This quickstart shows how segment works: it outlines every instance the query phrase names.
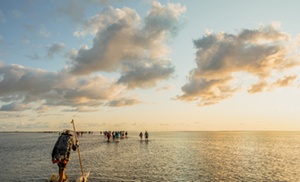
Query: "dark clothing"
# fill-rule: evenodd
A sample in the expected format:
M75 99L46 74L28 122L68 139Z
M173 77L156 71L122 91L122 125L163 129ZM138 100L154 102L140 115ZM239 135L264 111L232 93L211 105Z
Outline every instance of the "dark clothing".
M59 181L62 182L66 180L66 176L64 173L65 170L67 166L68 162L70 158L70 154L71 150L76 150L78 146L76 140L76 143L75 143L72 135L69 130L66 130L65 132L60 135L55 144L53 148L51 156L52 156L52 162L57 164L59 168Z
M52 160L58 161L62 161L64 160L69 161L70 157L70 155L71 149L75 151L77 148L77 147L74 141L72 134L64 133L57 139L57 140L54 146L52 153ZM62 138L67 139L67 146L60 146L61 144L61 140L64 139Z
M141 131L139 135L141 140L142 140L143 134Z

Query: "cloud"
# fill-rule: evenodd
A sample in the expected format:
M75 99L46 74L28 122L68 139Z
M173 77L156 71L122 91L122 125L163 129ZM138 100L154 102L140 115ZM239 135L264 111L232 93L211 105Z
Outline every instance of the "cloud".
M65 45L62 43L55 43L47 47L47 56L48 58L52 58L55 54L61 53L65 48Z
M271 24L266 26L262 25L257 29L252 30L244 29L236 34L229 34L223 32L216 34L210 32L201 38L194 40L194 45L197 50L195 61L197 65L196 69L191 70L188 78L188 82L182 87L183 95L178 96L177 99L188 101L199 101L199 105L205 105L214 104L233 95L236 92L242 89L241 87L233 84L235 80L243 80L243 77L236 77L234 73L247 73L257 78L257 82L250 85L249 93L256 93L275 88L275 86L288 86L295 77L287 77L283 80L279 80L277 84L272 84L270 80L277 78L275 72L280 72L281 74L290 69L299 65L299 56L297 52L299 44L292 41L293 40L287 33L283 32L277 24Z
M89 35L87 34L95 35L98 33L96 32L104 31L111 26L115 24L116 27L117 23L123 23L120 21L125 21L127 18L128 24L136 24L139 18L140 18L134 11L134 10L127 8L122 9L124 10L118 9L114 9L113 7L109 7L103 11L99 14L97 14L89 19L83 22L83 23L80 29L74 32L73 35L79 37Z
M72 109L65 109L62 111L67 112L94 112L99 110L97 109L83 106L79 106L79 107Z
M64 71L56 72L52 72L39 69L34 69L28 68L18 65L5 65L4 63L0 63L0 102L4 104L0 107L2 111L8 111L25 110L29 108L33 110L42 111L54 109L57 107L66 108L71 108L68 110L87 111L95 111L97 110L106 103L119 98L126 98L123 92L125 87L115 84L115 80L110 80L100 75L88 76L79 76L75 77Z
M3 112L2 114L1 112L0 118L3 119L7 120L9 119L16 118L20 118L28 116L24 114L19 112ZM9 123L11 123L10 121Z
M151 65L144 64L142 65L132 65L130 70L129 68L118 80L117 83L122 83L128 87L130 89L136 88L137 87L144 88L148 88L154 86L157 80L163 80L169 77L175 70L176 69L172 66L171 66L169 62L164 62L160 61L162 62L155 62Z
M256 93L264 91L264 89L268 86L267 82L266 82L262 80L263 81L258 82L260 83L253 84L249 90L247 91L250 93Z
M113 100L107 103L106 105L112 107L116 107L129 106L134 105L140 103L140 101L136 99L132 98L131 99L125 98L121 98L119 99Z
M170 52L170 48L167 44L171 37L175 35L179 29L180 21L180 15L185 11L185 7L183 7L178 4L168 4L168 6L162 6L159 2L154 2L152 8L145 18L141 19L135 11L129 8L117 9L110 7L105 10L101 13L93 17L84 23L82 30L73 33L78 36L84 36L90 33L95 35L92 48L83 47L74 54L71 60L70 69L73 74L82 75L100 71L111 72L120 72L122 76L118 79L118 83L126 84L130 88L154 86L159 81L168 78L175 70L167 56Z
M45 105L41 105L37 107L36 110L37 111L41 113L47 113L47 112L52 110L51 107Z
M30 107L28 105L15 102L12 102L12 103L4 105L1 106L0 111L22 111L30 109Z
M298 77L295 75L291 76L285 76L284 78L280 78L273 84L275 88L276 87L284 87L289 85Z

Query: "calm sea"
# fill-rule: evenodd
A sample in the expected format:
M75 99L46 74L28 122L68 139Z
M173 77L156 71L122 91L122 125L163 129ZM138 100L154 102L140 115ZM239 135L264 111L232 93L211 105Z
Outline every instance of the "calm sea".
M140 141L137 132L129 133L129 138L114 142L107 143L100 133L86 134L79 138L82 163L85 171L90 171L89 181L93 182L104 181L182 181L294 181L300 181L300 132L150 132L150 142ZM0 181L5 182L33 182L45 181L53 173L57 173L58 169L56 165L51 163L51 152L58 135L57 133L0 133L0 152L1 156ZM77 152L73 152L66 172L70 181L75 181L81 174Z

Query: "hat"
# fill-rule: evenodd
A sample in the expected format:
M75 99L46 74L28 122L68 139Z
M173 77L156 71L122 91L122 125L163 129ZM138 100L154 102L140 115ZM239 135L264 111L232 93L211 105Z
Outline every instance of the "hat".
M63 133L68 134L70 134L70 130L66 129L65 130L64 128Z

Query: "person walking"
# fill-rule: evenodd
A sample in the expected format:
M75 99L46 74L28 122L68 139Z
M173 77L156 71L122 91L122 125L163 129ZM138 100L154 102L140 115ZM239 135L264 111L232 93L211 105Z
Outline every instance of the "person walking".
M64 130L64 132L60 135L55 144L53 148L51 156L52 156L52 163L55 164L56 162L59 168L59 182L62 182L66 180L67 178L65 174L66 167L70 159L70 154L71 150L76 151L77 147L78 147L79 143L78 141L74 142L74 140L73 136L70 131L71 130Z
M143 137L143 133L141 131L139 135L140 139L141 141Z
M148 140L149 134L146 130L145 132L145 140L149 141Z

